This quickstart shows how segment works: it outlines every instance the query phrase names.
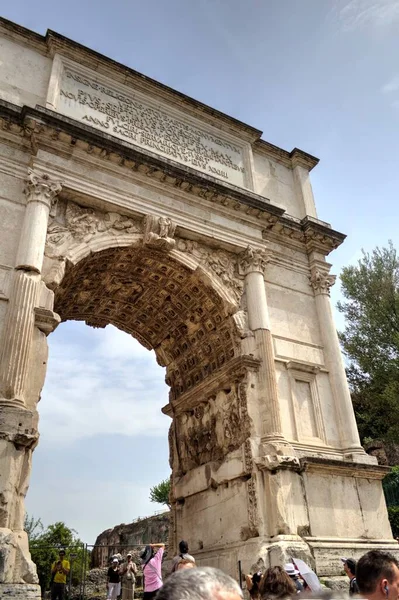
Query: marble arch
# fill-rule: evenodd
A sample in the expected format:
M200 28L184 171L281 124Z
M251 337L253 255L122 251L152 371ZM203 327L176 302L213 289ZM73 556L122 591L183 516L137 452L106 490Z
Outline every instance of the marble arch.
M156 82L54 32L41 36L0 18L2 65L0 73L0 598L40 598L35 568L31 561L23 521L33 452L38 442L38 402L47 371L47 337L62 319L80 319L97 328L112 322L155 350L159 362L166 367L171 398L162 411L171 418L169 441L172 476L170 547L172 553L179 538L187 538L199 562L220 567L235 575L239 558L246 573L256 564L282 563L295 553L312 563L320 575L339 575L341 555L358 556L371 547L395 550L380 482L386 471L361 448L328 294L335 280L326 257L346 238L317 216L309 174L319 160L297 148L288 152L261 139L261 132Z

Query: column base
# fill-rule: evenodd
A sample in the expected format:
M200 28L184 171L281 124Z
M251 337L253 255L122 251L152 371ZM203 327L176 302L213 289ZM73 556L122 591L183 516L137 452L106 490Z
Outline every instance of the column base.
M4 598L5 599L32 600L41 600L41 587L37 584L26 584L6 583L2 583L0 586L0 599Z
M26 408L23 400L18 398L13 398L11 399L0 396L0 411L2 407L24 409Z

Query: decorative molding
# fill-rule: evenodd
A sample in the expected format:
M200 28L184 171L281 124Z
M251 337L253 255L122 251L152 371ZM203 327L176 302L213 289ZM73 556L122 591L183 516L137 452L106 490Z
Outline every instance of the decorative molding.
M250 273L255 272L259 272L263 274L269 261L271 257L271 252L267 249L252 248L249 244L246 249L239 255L238 268L239 266L239 273L244 276Z
M144 234L143 241L144 245L148 245L150 247L168 252L174 248L176 243L174 237L176 226L169 217L162 216L158 217L154 215L146 215L144 219Z
M293 360L289 360L289 361L285 363L287 370L294 370L300 372L309 373L314 375L320 372L321 368L322 367L318 366L297 361Z
M29 168L28 171L28 175L24 191L27 197L27 202L41 202L50 208L50 217L55 215L57 195L58 195L62 188L61 182L57 181L52 181L49 175L35 172L34 170Z
M300 459L295 456L274 454L272 455L266 455L254 460L258 468L262 470L263 469L271 471L274 471L287 469L292 470L299 471L301 467L300 463Z
M324 423L316 377L317 373L321 370L316 366L311 366L292 361L286 364L289 375L289 379L291 394L291 409L295 426L296 434L296 440L299 442L306 442L310 440L323 444L327 444L327 438L325 430ZM308 415L314 431L315 435L311 435L304 433L303 420L303 415L300 415L300 406L298 386L299 382L308 384L309 399L308 402Z
M311 473L313 472L328 476L355 477L357 478L382 480L390 470L390 467L376 465L364 464L357 462L349 462L337 460L313 457L300 458L301 469L306 472Z

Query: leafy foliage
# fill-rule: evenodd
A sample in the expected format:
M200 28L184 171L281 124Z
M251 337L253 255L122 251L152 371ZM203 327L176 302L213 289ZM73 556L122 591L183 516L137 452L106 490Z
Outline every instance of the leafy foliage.
M364 252L357 265L344 268L341 276L342 290L345 301L338 304L339 311L344 314L346 321L345 331L340 334L341 343L349 362L347 373L360 434L363 441L380 440L387 442L399 441L399 258L391 242L387 248L377 248L370 254Z
M385 477L383 481L383 488L387 505L387 506L392 507L399 506L399 466L391 467L391 471Z
M150 489L150 501L166 505L170 508L169 498L170 490L170 478L162 481L157 485L156 485Z
M399 506L389 506L388 509L388 513L390 524L391 524L392 532L394 538L398 538L399 536Z
M83 572L89 568L90 560L89 554L84 552L84 543L77 536L75 530L68 528L62 521L48 526L45 530L40 520L26 515L25 520L25 530L28 534L30 550L32 558L36 565L40 584L43 593L48 589L50 584L52 563L58 559L59 551L62 547L66 549L66 558L71 562L72 584L76 585L80 583Z

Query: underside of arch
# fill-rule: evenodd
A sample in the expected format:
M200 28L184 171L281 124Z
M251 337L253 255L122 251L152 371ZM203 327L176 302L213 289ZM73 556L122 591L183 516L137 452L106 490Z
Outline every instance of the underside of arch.
M176 398L216 371L238 353L238 338L229 307L215 290L206 283L198 270L191 270L164 252L141 247L137 248L131 246L106 249L89 255L74 265L68 263L63 280L55 291L55 309L63 321L70 320L81 320L94 327L104 327L111 324L132 335L148 349L154 349L159 363L167 368L166 382L170 385L172 399Z

